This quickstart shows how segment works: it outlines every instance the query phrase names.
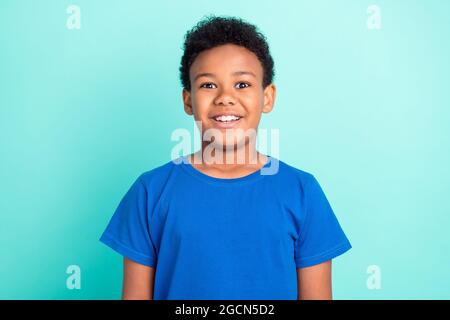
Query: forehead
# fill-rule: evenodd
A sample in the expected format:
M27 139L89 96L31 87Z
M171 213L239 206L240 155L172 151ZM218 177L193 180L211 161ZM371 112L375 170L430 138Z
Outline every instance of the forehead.
M190 68L190 77L193 81L197 74L204 73L210 73L218 75L231 75L237 71L248 71L254 73L258 78L262 77L262 66L256 55L252 52L244 47L231 44L227 44L203 51L197 56Z

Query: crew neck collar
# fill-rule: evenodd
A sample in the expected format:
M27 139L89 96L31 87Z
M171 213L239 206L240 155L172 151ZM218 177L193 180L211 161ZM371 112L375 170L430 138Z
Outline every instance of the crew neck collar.
M200 171L193 167L189 160L189 156L182 156L179 165L184 171L193 176L199 179L209 183L222 185L239 184L246 183L259 180L267 176L261 172L262 168L266 168L269 167L272 161L272 157L266 154L267 162L261 168L256 171L244 176L235 178L220 178L211 176L204 173Z

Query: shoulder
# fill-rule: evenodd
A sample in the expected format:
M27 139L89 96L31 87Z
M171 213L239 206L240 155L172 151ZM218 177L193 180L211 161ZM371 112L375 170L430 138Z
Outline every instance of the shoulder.
M300 186L301 187L305 187L310 183L316 181L314 175L310 172L302 169L293 165L277 159L275 158L271 158L278 162L279 169L276 175L280 179L285 183L292 183Z
M163 164L141 173L135 179L130 189L129 193L139 195L140 199L148 201L152 203L157 203L163 195L173 184L174 178L173 180L175 165L172 160Z
M154 187L163 184L169 180L174 170L175 164L172 160L167 162L152 169L143 172L138 176L137 180L143 185L147 187Z
M306 201L315 202L322 202L327 201L325 191L322 184L315 174L312 173L287 164L283 162L280 166L280 173L286 177L283 181L284 187L283 189L285 190L291 187L298 192L299 196Z

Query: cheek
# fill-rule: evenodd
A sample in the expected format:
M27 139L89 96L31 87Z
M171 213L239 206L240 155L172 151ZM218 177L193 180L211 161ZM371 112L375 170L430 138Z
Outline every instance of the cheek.
M210 95L202 93L198 93L193 96L192 101L194 109L194 114L199 118L201 118L208 115L209 107L210 106L212 102L212 98Z
M247 105L253 109L261 108L261 107L263 103L263 95L260 91L260 90L250 90L240 95L240 100L242 100Z
M248 115L251 119L259 118L262 111L263 106L263 102L259 96L257 95L251 95L253 96L246 97L240 100L242 101L242 105L245 106L246 111Z

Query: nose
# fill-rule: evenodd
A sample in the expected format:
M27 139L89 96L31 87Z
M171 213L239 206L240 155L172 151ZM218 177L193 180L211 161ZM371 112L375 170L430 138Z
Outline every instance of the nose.
M214 103L217 105L233 105L235 104L235 100L233 96L228 91L224 90L222 90L219 95L215 98Z

